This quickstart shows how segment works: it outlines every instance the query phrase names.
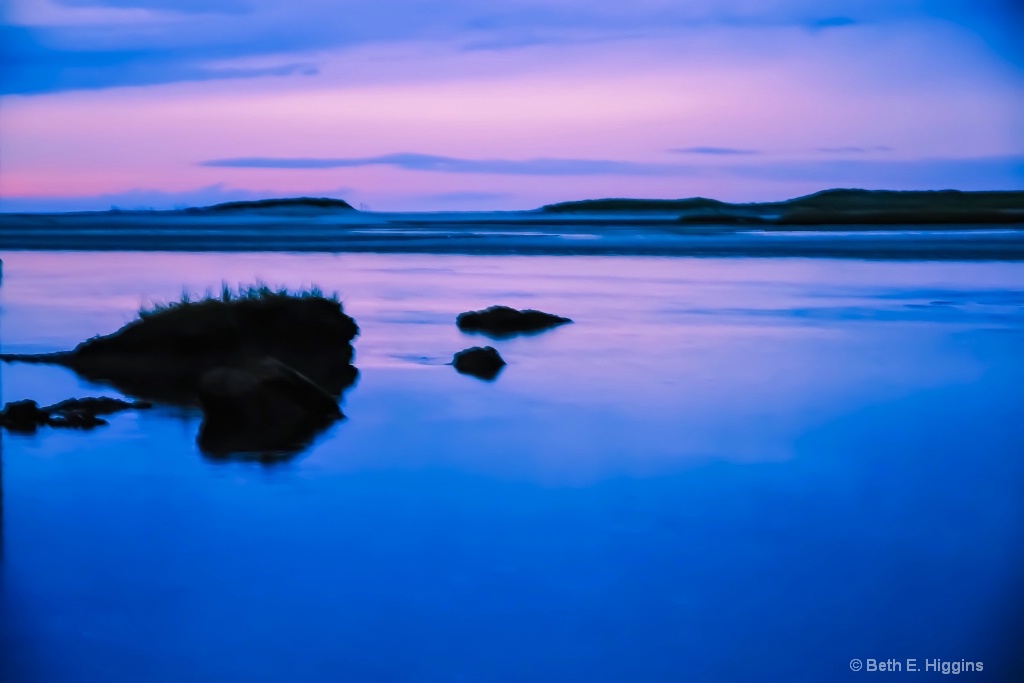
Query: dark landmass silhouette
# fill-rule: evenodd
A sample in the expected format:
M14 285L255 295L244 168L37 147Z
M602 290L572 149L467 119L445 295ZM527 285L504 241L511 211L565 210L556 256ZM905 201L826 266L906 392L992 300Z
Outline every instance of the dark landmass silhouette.
M213 409L200 431L200 445L222 456L234 446L250 451L294 453L306 446L321 429L342 416L336 401L357 378L352 341L359 331L355 321L344 313L341 303L314 290L295 294L258 285L234 294L226 289L220 298L183 301L140 312L139 318L111 334L86 340L71 351L36 355L0 354L1 361L55 364L66 366L92 382L110 385L127 395L172 405L199 406Z
M804 225L841 225L1008 224L1024 222L1024 191L967 192L954 190L932 191L892 191L849 189L833 189L781 202L749 203L732 204L704 198L693 198L676 200L606 199L560 203L542 207L541 211L549 213L656 213L679 212L681 222L696 224L748 224L789 226Z
M542 206L539 211L550 213L594 213L617 212L640 213L646 212L665 213L675 213L695 211L713 211L741 205L735 205L717 200L699 197L680 199L646 199L614 198L592 199L558 203Z
M194 214L211 213L216 214L254 212L270 212L283 213L294 212L349 211L357 210L344 200L331 198L322 198L300 197L298 198L280 198L260 200L227 202L206 207L190 208L183 211Z
M1024 260L1024 191L963 192L954 190L909 192L837 189L779 202L732 204L711 199L600 199L562 203L525 211L398 213L358 211L342 200L325 198L270 199L171 211L113 211L52 214L0 213L0 250L87 250L364 252L506 254L596 254L720 256L789 256L886 259Z

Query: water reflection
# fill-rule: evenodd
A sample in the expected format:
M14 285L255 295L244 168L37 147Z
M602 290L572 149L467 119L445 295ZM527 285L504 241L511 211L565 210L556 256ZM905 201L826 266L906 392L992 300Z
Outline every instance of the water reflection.
M0 429L0 564L2 564L4 557L4 531L5 527L4 514L4 465L3 442L4 440L3 429ZM3 383L2 379L3 371L0 367L0 397L3 397ZM2 345L2 322L0 322L0 345Z
M4 516L4 482L3 429L0 429L0 565L1 567L4 559L4 531L5 527ZM3 351L3 317L2 313L3 305L3 261L0 259L0 351ZM3 368L0 366L0 409L3 405ZM0 591L2 591L2 586L0 586Z
M1024 438L1024 325L1015 291L1024 279L1021 265L698 260L246 255L105 255L103 272L85 278L86 256L25 254L9 259L2 320L8 350L52 351L119 325L143 296L159 298L222 280L317 283L339 291L362 329L356 356L363 378L343 399L346 416L303 456L274 467L205 460L194 445L200 416L166 409L117 416L103 432L5 438L8 529L4 582L20 602L16 627L35 680L64 682L85 669L98 680L364 680L619 681L846 680L851 657L981 658L994 679L1014 680L1013 639L1024 565L1024 464L1017 453ZM498 302L564 313L578 322L548 335L499 343L509 366L496 383L469 381L444 365L469 339L453 325L457 313ZM4 399L32 396L45 403L96 390L64 369L5 366ZM68 283L77 278L92 292L81 298Z

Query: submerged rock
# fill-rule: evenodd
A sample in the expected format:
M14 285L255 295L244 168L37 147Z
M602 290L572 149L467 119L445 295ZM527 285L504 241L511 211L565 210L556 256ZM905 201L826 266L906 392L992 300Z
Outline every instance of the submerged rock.
M132 402L106 397L97 398L73 398L42 408L33 400L23 400L8 403L0 413L0 425L12 431L26 433L33 433L42 425L59 428L91 429L109 423L98 415L106 415L125 410L150 408L151 404L144 402Z
M204 415L198 438L201 450L215 456L251 453L295 452L306 446L319 431L341 418L342 414L334 398L307 377L277 360L268 357L258 363L243 367L223 367L211 369L202 377L199 387L199 399Z
M473 347L456 353L453 359L452 364L458 372L474 376L481 379L493 380L506 364L496 349L490 346L484 347Z
M497 338L508 337L524 333L534 333L572 322L569 318L531 309L519 310L505 306L492 306L487 309L462 313L457 318L457 325L463 332L478 332Z

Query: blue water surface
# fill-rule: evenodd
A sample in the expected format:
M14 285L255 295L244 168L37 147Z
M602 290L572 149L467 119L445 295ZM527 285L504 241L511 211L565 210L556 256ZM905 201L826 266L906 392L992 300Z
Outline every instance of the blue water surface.
M346 418L294 460L274 465L207 460L194 445L200 414L164 407L112 417L110 426L91 433L45 430L33 436L2 435L2 559L0 563L0 680L18 683L197 681L515 682L828 681L873 678L850 670L851 659L983 662L971 680L1023 681L1024 548L1024 264L599 257L235 254L118 254L5 252L0 301L0 343L7 352L55 351L121 326L145 303L253 280L337 290L363 330L356 343L360 382L343 399ZM498 302L571 316L577 322L542 335L496 342L457 331L456 314ZM77 395L117 395L58 368L14 364L1 367L3 401L30 398L46 403ZM494 384L459 375L445 363L462 348L487 342L496 345L510 364Z

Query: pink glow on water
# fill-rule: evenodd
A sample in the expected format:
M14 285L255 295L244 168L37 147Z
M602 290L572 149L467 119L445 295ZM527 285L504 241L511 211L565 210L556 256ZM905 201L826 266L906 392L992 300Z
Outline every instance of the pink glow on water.
M296 288L317 284L327 292L336 291L362 330L356 342L357 364L369 378L403 374L415 393L458 396L466 382L445 365L456 350L488 340L459 332L454 323L458 313L499 302L522 308L538 308L571 317L576 322L548 334L497 343L511 365L498 384L467 396L466 411L488 410L474 402L494 394L514 398L535 394L623 419L672 424L673 439L647 439L638 433L621 443L632 459L616 465L640 472L686 458L723 454L738 460L784 459L795 435L858 404L899 397L906 388L936 382L973 381L980 370L976 359L965 357L938 372L923 344L970 325L1011 326L1020 318L1012 289L1020 280L1022 264L879 263L809 259L714 259L627 257L506 257L350 254L65 254L23 253L3 255L7 271L3 289L5 349L11 352L58 352L94 335L108 333L134 319L140 306L179 298L183 289L195 294L229 285L259 281ZM585 463L587 452L567 447L562 465L520 455L520 465L553 476L566 464L592 472L610 463ZM874 334L885 335L884 358L863 343ZM954 306L928 307L935 296L955 297ZM643 389L624 400L615 389L637 385ZM911 342L893 331L923 329ZM828 348L843 359L834 365ZM352 415L358 414L360 401L352 401ZM367 465L353 454L346 461Z

